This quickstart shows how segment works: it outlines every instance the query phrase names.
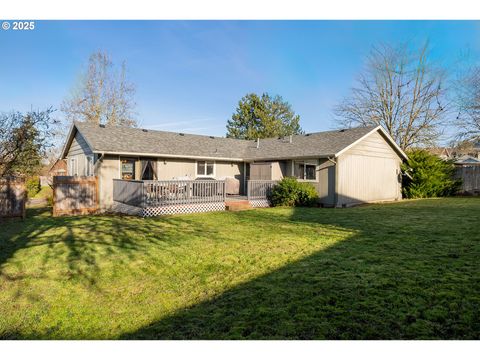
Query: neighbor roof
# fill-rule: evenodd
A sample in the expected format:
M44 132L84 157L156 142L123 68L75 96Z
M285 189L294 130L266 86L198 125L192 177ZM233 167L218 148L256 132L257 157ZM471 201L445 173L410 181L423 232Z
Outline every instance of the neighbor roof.
M75 122L64 150L63 156L65 157L67 149L75 134L75 128L79 131L93 152L99 153L162 156L167 156L194 158L207 158L237 160L258 160L315 157L327 157L334 156L377 129L381 131L400 155L405 156L402 152L381 127L361 127L349 129L320 132L302 135L293 135L291 143L289 137L279 138L260 139L258 149L256 140L243 140L220 137L187 134L143 129L112 126L101 126L84 122Z
M465 156L460 157L457 159L456 159L454 163L457 164L461 165L462 164L480 164L480 160L472 156L465 155Z

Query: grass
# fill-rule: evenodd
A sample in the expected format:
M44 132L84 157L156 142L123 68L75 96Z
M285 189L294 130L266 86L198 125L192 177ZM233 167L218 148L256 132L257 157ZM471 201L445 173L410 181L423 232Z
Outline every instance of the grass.
M424 200L342 209L271 208L232 213L228 212L145 219L115 216L99 216L52 218L47 209L30 209L27 221L11 221L1 224L0 241L0 338L109 339L125 338L200 339L479 339L480 332L480 199L470 198Z
M49 186L42 186L39 192L34 195L35 196L29 197L32 199L45 199L53 195L53 192L51 187Z

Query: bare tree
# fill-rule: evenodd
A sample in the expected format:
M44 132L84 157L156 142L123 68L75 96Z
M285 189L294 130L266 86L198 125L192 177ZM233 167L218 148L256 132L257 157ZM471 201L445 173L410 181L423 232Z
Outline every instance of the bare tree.
M93 122L97 124L105 124L133 127L137 125L134 115L135 102L134 101L135 87L127 80L125 63L124 62L118 70L114 65L107 54L103 52L96 52L90 56L87 71L82 77L79 85L73 92L71 96L62 103L61 110L65 115L67 120L72 121L74 120L81 121Z
M373 48L368 57L366 69L360 74L357 86L352 89L352 94L334 109L338 122L343 127L381 125L403 149L421 145L433 145L441 134L441 127L447 107L445 96L445 74L443 70L430 63L428 59L428 43L419 50L410 50L407 46L395 47L385 45Z
M466 72L459 76L456 86L456 98L459 111L456 124L459 130L457 140L475 141L480 139L480 66L475 66L469 68Z

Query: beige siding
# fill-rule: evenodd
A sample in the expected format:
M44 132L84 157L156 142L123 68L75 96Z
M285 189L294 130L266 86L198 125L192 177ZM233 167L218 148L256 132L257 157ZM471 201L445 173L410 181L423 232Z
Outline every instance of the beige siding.
M96 167L98 176L99 184L99 193L100 209L109 209L113 202L113 179L117 179L120 178L120 161L118 156L110 155L105 155L102 159L97 162Z
M394 200L401 198L401 186L398 180L399 178L401 159L381 135L378 132L373 134L341 155L337 160L338 167L337 172L337 206L366 202Z
M77 175L81 176L85 175L86 165L86 155L93 155L92 151L84 139L79 132L77 132L70 146L69 150L67 154L67 174L71 176L73 175ZM70 174L70 159L76 159L77 167L77 174Z
M316 187L319 197L319 202L324 205L333 206L335 201L335 164L327 159L320 159L318 169L317 175L318 179L318 183L316 183Z
M157 169L159 180L171 180L176 177L181 177L186 176L192 179L195 179L196 170L195 168L196 164L195 160L183 159L159 159Z
M216 172L215 177L218 178L226 176L233 177L240 181L240 188L242 192L244 185L244 168L243 163L227 162L221 161L217 161L216 166L215 172Z
M378 157L395 159L399 159L399 157L395 151L378 131L377 131L366 138L347 151L345 154L350 154L361 155L371 157Z
M271 176L271 180L281 180L284 176L284 171L285 166L284 163L276 161L277 162L272 162Z

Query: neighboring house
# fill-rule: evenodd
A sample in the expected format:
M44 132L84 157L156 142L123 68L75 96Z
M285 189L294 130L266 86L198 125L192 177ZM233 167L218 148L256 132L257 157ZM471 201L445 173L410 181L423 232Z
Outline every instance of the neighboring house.
M456 168L456 177L462 180L462 185L460 189L460 194L471 195L480 195L480 159L469 155L465 155L455 160L454 164Z
M48 171L48 175L49 177L58 176L63 176L67 175L67 164L65 160L63 159L57 159L53 164Z
M150 180L193 179L235 177L240 183L240 195L247 193L248 180L277 180L290 176L313 184L319 193L320 203L325 206L346 206L359 203L401 199L401 175L400 164L408 157L381 127L368 127L322 132L278 138L262 139L255 141L150 130L99 125L76 121L72 126L62 152L62 158L66 160L68 175L98 176L100 207L107 210L113 206L113 179L138 180Z
M479 158L468 155L464 155L454 160L454 164L457 166L465 166L480 165L480 160Z

